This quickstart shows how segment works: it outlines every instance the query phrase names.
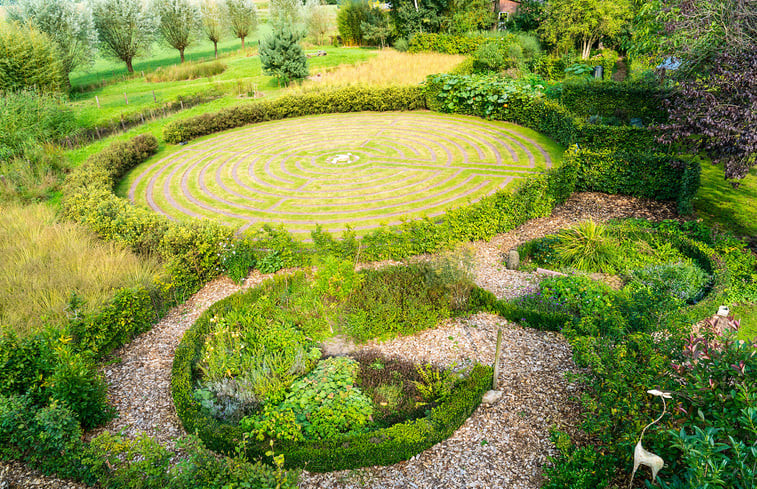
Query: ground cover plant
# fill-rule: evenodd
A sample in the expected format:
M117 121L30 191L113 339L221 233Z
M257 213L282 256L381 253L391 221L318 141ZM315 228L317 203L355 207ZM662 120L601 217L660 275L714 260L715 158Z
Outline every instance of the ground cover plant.
M272 441L292 467L306 462L309 470L391 463L412 455L463 420L486 387L486 370L448 370L388 359L369 351L354 356L321 357L321 351L334 335L358 341L408 334L437 325L440 319L480 307L471 294L475 288L464 272L455 268L458 260L451 256L440 261L409 266L397 266L375 271L355 272L351 263L331 258L314 271L276 277L257 288L222 301L201 317L183 342L182 353L174 364L173 390L184 425L200 428L200 435L210 446L224 451L233 450L244 432L249 439L246 449L255 455ZM452 409L448 417L439 418L439 428L428 431L428 418ZM465 399L459 407L452 408L454 395Z

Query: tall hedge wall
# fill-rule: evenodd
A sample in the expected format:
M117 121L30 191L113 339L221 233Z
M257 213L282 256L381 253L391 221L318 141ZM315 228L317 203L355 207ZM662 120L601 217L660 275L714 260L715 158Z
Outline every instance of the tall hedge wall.
M578 149L570 149L566 155L570 155L570 170L578 179L576 189L626 194L640 197L677 201L679 213L686 214L692 212L692 200L698 188L701 170L699 164L687 158L674 154L656 141L657 132L653 129L640 127L591 124L554 99L546 98L504 79L488 79L462 75L435 75L427 80L427 106L438 111L469 114L492 119L511 121L536 130L567 146L577 145ZM602 100L610 105L613 91L629 91L626 102L630 103L644 93L652 101L659 95L656 91L654 97L642 89L629 89L608 81L609 90L590 88L588 99ZM565 96L576 108L577 87L569 84ZM605 83L589 83L579 87L605 86Z

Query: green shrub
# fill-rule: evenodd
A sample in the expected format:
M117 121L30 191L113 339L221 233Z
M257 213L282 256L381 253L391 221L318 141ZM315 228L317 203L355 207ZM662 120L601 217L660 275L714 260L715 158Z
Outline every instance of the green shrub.
M220 271L240 285L245 280L249 273L257 264L252 240L243 237L239 239L231 239L220 243L219 259L220 263Z
M114 414L114 410L107 402L107 384L91 360L84 355L75 353L66 345L57 348L57 363L54 371L46 382L52 400L66 405L71 409L71 413L84 428L92 428L100 425L111 419Z
M363 44L363 33L361 25L368 20L371 8L370 3L358 0L348 0L341 3L337 12L337 16L336 21L338 30L343 42L349 46L358 46Z
M472 54L483 44L488 40L483 36L467 36L416 32L409 40L409 52L414 53L428 51L438 52L448 54Z
M13 22L1 22L0 27L0 92L11 92L29 89L41 92L57 92L67 85L57 51L54 42L45 34L30 25L23 25Z
M78 128L75 115L62 96L54 94L43 94L28 90L10 90L4 91L0 87L0 126L4 127L0 135L0 160L17 156L33 156L35 148L46 143L56 143L75 133Z
M83 434L80 425L71 411L65 404L54 401L49 405L41 408L35 413L31 412L27 413L27 424L20 429L26 429L24 460L34 467L47 474L55 473L62 477L79 477L83 469L79 460L83 444L81 440Z
M565 152L564 165L574 167L577 175L576 190L585 191L601 191L611 193L617 193L661 200L673 200L677 202L679 214L691 214L693 207L692 202L700 183L701 168L698 161L684 157L659 154L618 152L607 149L596 150L572 148Z
M170 123L163 129L163 136L167 143L177 143L190 140L200 136L214 133L252 123L306 115L345 112L412 110L425 107L422 91L419 87L350 87L329 91L284 96L272 101L260 101L228 108L212 114L206 114Z
M626 82L603 82L567 81L551 88L547 93L549 97L556 100L573 113L581 117L588 117L594 115L609 117L616 117L627 123L632 118L641 118L645 123L666 121L666 114L662 101L668 94L667 90L656 85Z
M399 52L407 52L409 49L409 45L408 41L404 38L398 38L394 41L393 45L394 49Z
M92 440L86 450L85 461L103 486L114 489L149 489L170 487L171 479L167 470L173 454L156 441L144 435L132 440L105 432Z
M241 428L256 438L262 441L269 438L276 440L299 440L309 439L318 440L338 438L347 433L360 430L367 425L373 414L373 408L371 402L355 384L358 372L358 364L355 360L345 357L333 357L323 361L311 372L294 383L283 402L252 418L243 419L240 423Z

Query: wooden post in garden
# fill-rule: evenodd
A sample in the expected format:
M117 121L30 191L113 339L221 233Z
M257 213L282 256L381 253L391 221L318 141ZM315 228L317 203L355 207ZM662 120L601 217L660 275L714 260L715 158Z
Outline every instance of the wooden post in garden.
M500 356L501 352L502 334L502 329L498 329L495 355L494 366L493 380L492 385L492 390L497 390L498 379L499 373Z
M157 102L156 95L154 90L152 90L152 93L155 104Z
M126 94L124 91L123 96L124 94L125 104L128 105L128 99Z
M97 95L95 96L98 109L100 109L100 105L99 98Z

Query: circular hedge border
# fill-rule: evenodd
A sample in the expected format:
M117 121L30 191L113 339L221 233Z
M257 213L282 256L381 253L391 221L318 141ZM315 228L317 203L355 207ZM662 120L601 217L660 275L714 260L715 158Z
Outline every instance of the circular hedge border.
M456 386L446 400L432 410L427 416L366 433L344 435L335 439L299 442L289 441L274 441L273 451L284 456L285 466L304 468L312 472L323 472L377 465L390 465L407 459L446 439L470 416L480 403L483 395L492 385L492 367L476 365L465 379ZM172 393L177 413L187 431L198 435L210 449L231 455L242 441L246 442L246 454L252 458L263 458L271 448L269 442L246 438L239 426L219 421L203 412L201 406L193 397L194 366L200 357L204 340L209 331L211 317L228 312L261 295L262 289L258 287L242 293L237 293L211 306L185 334L175 353L172 374Z

